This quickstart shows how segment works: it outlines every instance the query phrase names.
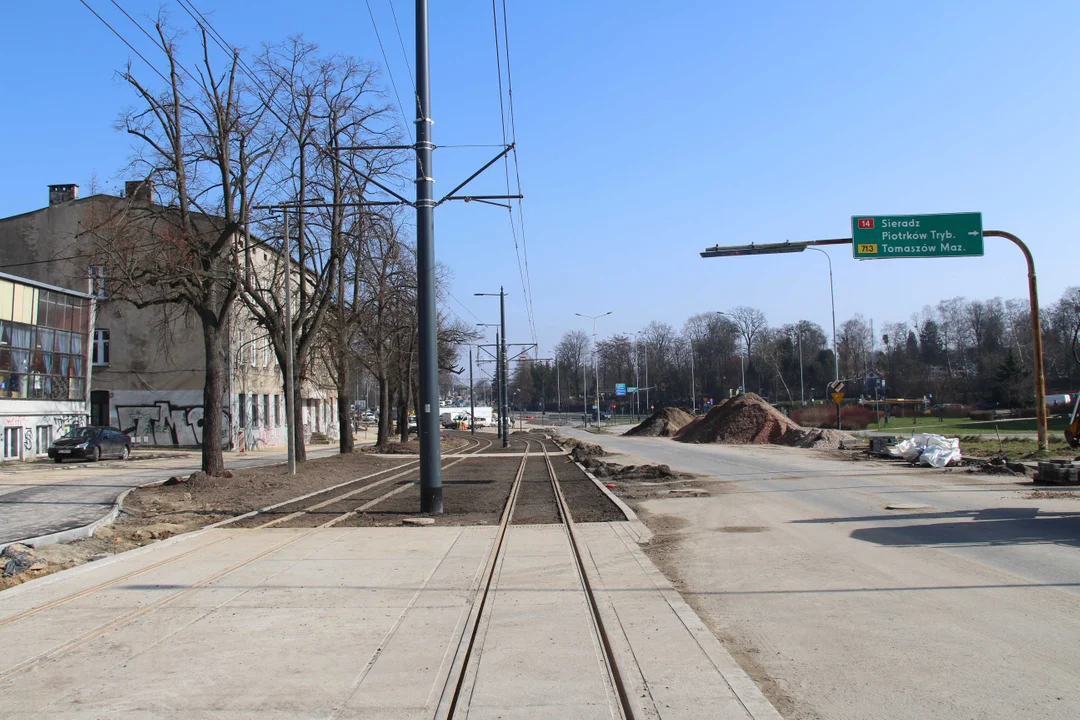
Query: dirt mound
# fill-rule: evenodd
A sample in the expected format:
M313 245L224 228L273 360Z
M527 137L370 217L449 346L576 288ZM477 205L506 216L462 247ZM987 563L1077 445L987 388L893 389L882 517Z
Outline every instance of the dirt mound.
M625 436L660 437L672 437L685 426L692 422L694 418L688 413L681 409L673 407L667 407L658 411L638 425L625 432Z
M686 426L674 437L681 442L696 443L762 444L788 444L803 434L800 426L767 403L763 398L753 393L746 393L726 400L715 406L704 416Z
M594 458L588 458L582 464L598 478L637 479L663 479L689 477L693 476L672 471L668 465L664 464L633 465L625 466L615 463L610 463Z
M854 442L855 438L848 434L833 429L813 428L807 428L797 432L793 432L784 438L784 444L799 448L818 449L839 449L842 444Z

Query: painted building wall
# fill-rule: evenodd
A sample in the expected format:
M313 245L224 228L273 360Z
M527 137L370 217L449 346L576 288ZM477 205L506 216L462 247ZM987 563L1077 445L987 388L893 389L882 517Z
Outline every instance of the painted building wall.
M98 360L91 369L92 407L82 409L83 414L129 433L137 444L195 447L202 444L204 365L203 341L196 321L173 312L167 323L160 309L138 309L128 304L109 301L107 281L103 288L106 297L99 301L95 329L109 332L108 360L103 359L99 342ZM223 421L225 446L237 449L285 445L287 441L282 375L275 356L249 312L237 301L228 348L230 372ZM50 196L51 206L0 220L0 263L35 263L27 267L34 280L90 291L97 290L90 278L91 270L85 258L80 256L79 228L124 199L105 195L79 199ZM303 409L303 436L306 443L316 431L336 440L335 390L323 373L298 389ZM257 272L272 272L274 253L259 252L254 259ZM280 419L275 418L275 402Z
M67 433L71 428L88 424L88 415L84 401L60 401L8 399L0 398L0 461L30 460L45 456L50 442Z

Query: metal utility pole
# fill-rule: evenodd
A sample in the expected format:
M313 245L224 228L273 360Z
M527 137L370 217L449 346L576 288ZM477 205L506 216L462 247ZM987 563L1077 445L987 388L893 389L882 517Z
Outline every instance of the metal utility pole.
M499 426L504 448L508 446L509 427L508 422L509 399L508 382L508 373L509 369L506 346L505 289L501 286L498 293L474 293L474 296L483 297L483 296L500 297L500 314L501 342L497 331L496 343L498 352L497 364L502 375L500 387Z
M1033 336L1033 359L1035 374L1035 399L1036 405L1038 449L1045 450L1047 446L1048 423L1046 401L1044 359L1036 273L1033 258L1029 249L1019 237L1004 231L989 230L982 233L984 237L1001 237L1009 240L1018 246L1024 255L1027 266L1028 274L1030 312Z
M797 325L797 338L799 349L800 382L800 403L805 406L804 378L803 367L802 327L802 322L800 321Z
M583 377L583 399L585 418L586 416L585 427L587 428L589 424L589 418L590 416L587 401L587 380L586 367L583 363L582 367Z
M557 356L555 360L555 365L557 376L557 407L560 417L562 413L561 406L561 382L560 378L559 365Z
M288 209L283 207L284 262L285 304L286 346L286 383L287 447L289 474L296 475L296 430L294 421L296 416L294 377L293 373L294 351L294 332L292 314L291 252L289 232Z
M835 293L834 295L833 272L831 258L827 252L819 248L807 245L807 249L816 251L822 253L827 259L828 263L830 286L830 295L832 319L833 348L834 352L834 380L839 383L838 354L838 350L836 330ZM837 402L837 429L841 431L841 406Z
M692 396L692 414L696 415L696 393L694 367L694 359L693 336L689 335L690 351L691 386Z
M503 436L503 447L507 449L509 442L509 400L508 396L509 388L508 381L509 365L506 347L505 294L501 285L500 288L500 319L502 334L502 345L501 347L504 366L504 373L503 378L504 388L503 395L507 413L505 417L500 419L503 424L504 429Z
M635 421L638 417L640 408L639 407L640 382L639 369L638 354L635 343L635 356L634 360L635 380L634 407Z
M592 320L593 324L594 367L596 386L597 422L598 428L601 425L600 420L602 409L600 405L600 387L598 371L598 361L599 355L597 342L596 323L596 319L610 315L614 312L609 311L600 315L592 316L580 313L575 313L575 315Z
M417 290L419 348L419 419L421 512L439 514L443 513L443 491L441 475L441 452L438 407L438 363L434 231L434 181L432 165L432 121L430 117L430 91L427 0L416 0L415 34L416 68L416 174Z
M471 434L475 435L475 411L474 396L473 373L473 361L472 348L470 345L469 354L469 378L470 412L470 428Z
M500 341L500 334L497 329L495 341L496 347L496 369L495 380L497 388L497 393L498 415L496 429L497 427L497 438L503 438L503 394L504 390L502 380L502 345Z

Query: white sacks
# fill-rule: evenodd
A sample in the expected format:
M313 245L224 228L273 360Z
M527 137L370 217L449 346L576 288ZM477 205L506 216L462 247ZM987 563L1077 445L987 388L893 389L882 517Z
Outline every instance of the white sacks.
M917 434L898 443L889 449L890 456L901 457L910 462L937 468L942 468L951 463L959 461L961 457L958 439L934 434Z

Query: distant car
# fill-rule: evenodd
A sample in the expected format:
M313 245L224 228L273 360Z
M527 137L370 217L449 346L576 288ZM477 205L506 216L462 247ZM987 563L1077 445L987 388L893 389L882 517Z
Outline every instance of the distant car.
M408 418L407 429L409 433L418 433L418 422L415 416L411 416Z
M370 411L366 411L361 414L361 420L364 422L374 422L376 419L376 414Z
M65 435L53 442L48 449L48 456L58 463L70 458L90 459L96 461L106 456L127 459L131 451L131 439L126 433L112 428L95 426L74 428Z

